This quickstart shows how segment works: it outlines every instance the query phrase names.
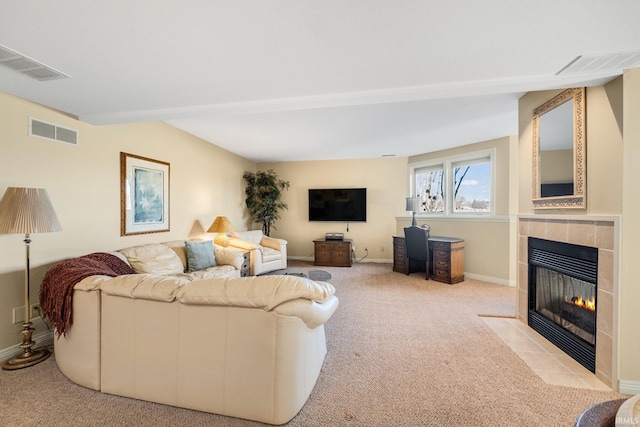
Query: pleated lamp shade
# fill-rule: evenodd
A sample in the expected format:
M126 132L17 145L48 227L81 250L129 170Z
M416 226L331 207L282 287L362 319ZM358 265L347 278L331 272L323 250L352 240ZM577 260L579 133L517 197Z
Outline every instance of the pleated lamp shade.
M46 189L13 187L9 187L0 201L0 234L25 234L62 231L62 229L50 200Z
M215 243L221 246L228 246L229 242L226 233L235 231L233 226L226 216L218 216L214 221L207 231L213 233L219 233L214 240Z

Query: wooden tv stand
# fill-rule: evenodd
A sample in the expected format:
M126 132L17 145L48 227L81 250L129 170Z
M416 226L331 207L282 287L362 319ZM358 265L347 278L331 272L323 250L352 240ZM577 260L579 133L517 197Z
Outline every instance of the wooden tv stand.
M323 238L314 240L314 265L321 266L348 267L352 267L352 241L348 239L340 240L327 240Z

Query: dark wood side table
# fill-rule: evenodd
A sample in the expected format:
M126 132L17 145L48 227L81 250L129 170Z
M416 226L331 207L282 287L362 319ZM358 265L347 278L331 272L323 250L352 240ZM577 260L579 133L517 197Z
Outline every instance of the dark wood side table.
M458 283L464 281L464 239L436 236L429 236L429 253L431 269L430 279L450 284ZM409 270L409 261L406 255L406 251L405 238L400 236L393 236L393 249L394 253L393 264L393 271L406 274Z
M324 239L320 239L314 240L314 265L320 266L351 267L352 265L352 260L351 253L352 241L348 239L342 240L328 240Z

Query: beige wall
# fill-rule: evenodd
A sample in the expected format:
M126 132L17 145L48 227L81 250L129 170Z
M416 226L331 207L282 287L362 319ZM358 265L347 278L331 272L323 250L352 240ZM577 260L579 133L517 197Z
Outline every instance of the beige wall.
M638 271L637 266L640 259L640 250L638 244L640 239L640 174L638 170L640 163L640 110L640 68L624 72L624 146L623 150L622 187L623 206L621 266L620 283L620 313L619 317L620 367L620 378L626 381L635 381L637 391L640 383L640 334L638 326L640 322L640 311L637 306L640 299L640 287L638 283Z
M367 261L392 261L392 237L396 231L395 216L404 215L407 168L407 157L371 159L263 163L258 165L261 170L274 169L280 179L290 181L291 187L284 194L283 199L288 205L288 210L284 211L281 219L276 224L277 230L271 232L272 236L284 238L288 241L288 252L290 257L314 259L313 239L322 238L328 232L343 232L346 238L353 239L357 260L365 256L364 248L368 249ZM350 224L342 223L308 221L308 188L332 188L367 187L367 222Z
M256 171L256 164L163 123L150 123L97 127L91 126L52 110L0 92L0 195L10 186L43 187L47 189L62 226L63 232L33 234L31 248L32 281L30 302L37 303L40 282L47 268L59 260L96 251L117 249L137 244L203 236L215 217L223 214L228 216L237 229L245 229L249 224L245 215L243 170ZM119 155L120 151L169 162L171 167L170 232L120 237L120 176ZM0 235L0 350L21 342L20 324L12 325L12 308L24 306L23 286L25 256L24 235ZM79 147L28 136L28 116L79 130ZM45 330L39 321L35 335Z

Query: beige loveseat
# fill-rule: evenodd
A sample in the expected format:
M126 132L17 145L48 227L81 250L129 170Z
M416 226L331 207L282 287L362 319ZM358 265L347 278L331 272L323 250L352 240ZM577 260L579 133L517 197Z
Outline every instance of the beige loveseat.
M116 254L137 269L157 271L153 273L121 275L114 277L96 275L84 278L73 287L73 324L54 341L56 361L63 374L80 385L107 393L273 424L285 424L298 413L308 398L319 376L326 352L324 325L339 305L332 285L296 276L237 277L238 269L226 277L200 278L207 276L204 272L156 274L177 265L176 258L162 248L156 246L131 248ZM216 257L232 259L234 250L217 248ZM143 254L154 255L145 260Z
M229 239L229 246L244 251L250 251L250 274L254 276L280 269L285 269L287 266L287 241L283 239L279 239L264 235L261 230L234 232Z

